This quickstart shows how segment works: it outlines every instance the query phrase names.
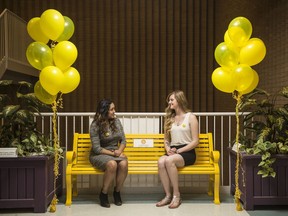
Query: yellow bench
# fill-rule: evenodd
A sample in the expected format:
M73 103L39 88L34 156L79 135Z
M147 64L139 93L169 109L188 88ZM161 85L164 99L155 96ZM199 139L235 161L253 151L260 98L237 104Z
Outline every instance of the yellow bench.
M128 174L158 174L157 162L160 156L161 156L165 153L164 144L164 134L125 134L127 143L124 152L128 159ZM72 202L72 187L73 189L73 195L77 196L78 193L77 188L77 175L96 174L104 174L101 170L94 168L89 161L89 155L91 148L90 134L84 134L74 133L73 151L66 152L67 161L66 174L66 205L70 206ZM206 134L199 134L199 144L196 149L197 158L195 164L178 169L180 174L209 174L209 189L208 193L211 197L214 191L214 204L220 204L219 194L220 174L219 165L218 163L220 155L219 151L213 151L213 141L211 132ZM148 143L153 144L153 147L147 147Z

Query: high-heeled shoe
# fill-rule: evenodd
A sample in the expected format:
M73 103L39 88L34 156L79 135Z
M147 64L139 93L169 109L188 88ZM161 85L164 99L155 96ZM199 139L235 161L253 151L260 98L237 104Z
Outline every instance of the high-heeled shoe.
M99 195L100 205L103 207L110 208L110 204L108 198L108 194L104 194L101 189L101 193Z
M180 196L176 197L178 196L173 196L173 198L171 202L168 207L171 209L173 209L177 208L181 205L182 201L181 197Z
M114 190L113 194L114 200L115 205L120 206L122 205L122 200L121 199L120 192L121 191L117 192Z
M165 196L162 200L157 203L156 204L157 207L161 207L169 204L171 201L172 200L170 196Z

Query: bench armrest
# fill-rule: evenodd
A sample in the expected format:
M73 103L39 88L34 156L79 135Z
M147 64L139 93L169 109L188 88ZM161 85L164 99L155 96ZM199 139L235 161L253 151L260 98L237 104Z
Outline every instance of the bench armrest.
M66 154L67 164L72 164L76 157L76 153L73 151L67 151Z
M214 163L218 163L220 158L220 152L215 150L214 151L213 150L211 154L212 158L212 159Z

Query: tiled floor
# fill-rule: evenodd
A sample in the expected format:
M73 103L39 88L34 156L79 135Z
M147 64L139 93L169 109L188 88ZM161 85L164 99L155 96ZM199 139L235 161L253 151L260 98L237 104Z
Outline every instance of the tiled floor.
M288 206L267 206L263 207L258 207L253 211L247 211L250 216L287 216L288 214Z
M189 216L193 215L202 216L277 216L288 216L288 208L261 209L253 211L236 211L236 207L233 201L233 197L229 195L221 194L221 205L214 205L210 197L200 194L194 194L192 195L188 194L182 195L183 201L182 205L177 209L170 209L166 206L164 207L156 207L154 203L161 199L161 194L140 194L135 195L131 194L122 195L123 202L123 206L115 206L112 202L112 197L109 197L111 204L111 208L104 208L99 205L98 195L80 195L76 198L73 199L73 204L69 207L64 204L65 200L65 196L60 197L58 205L55 213L45 212L47 213L35 213L31 210L0 210L1 216L52 216L84 216L88 215L113 216L149 216L147 215L156 216Z

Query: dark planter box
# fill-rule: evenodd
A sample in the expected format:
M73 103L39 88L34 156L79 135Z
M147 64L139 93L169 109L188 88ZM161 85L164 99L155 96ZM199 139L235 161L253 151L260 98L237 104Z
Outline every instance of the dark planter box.
M34 156L30 157L8 158L0 158L0 209L34 208L34 212L42 213L46 212L48 206L52 200L54 195L54 156L49 157L43 156ZM62 163L61 161L59 168L60 175L57 180L57 185L56 192L59 197L62 193Z
M288 205L288 155L275 155L276 159L273 167L276 173L276 178L270 177L262 178L262 176L257 174L259 170L258 165L261 160L261 156L255 155L248 155L244 153L240 153L239 181L239 188L241 192L241 201L243 205L246 210L254 210L254 206L284 205ZM231 194L234 195L235 193L235 172L236 160L237 156L236 152L229 148L231 167Z

